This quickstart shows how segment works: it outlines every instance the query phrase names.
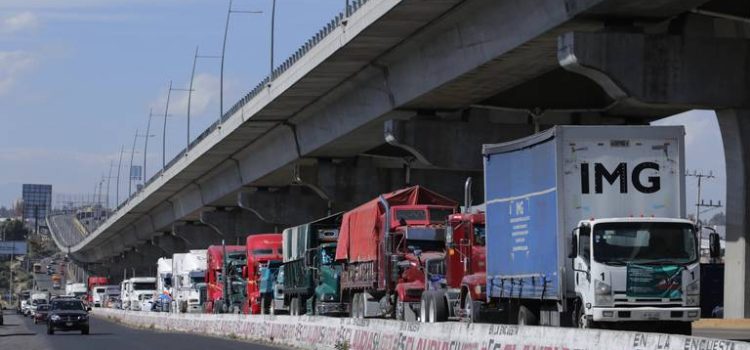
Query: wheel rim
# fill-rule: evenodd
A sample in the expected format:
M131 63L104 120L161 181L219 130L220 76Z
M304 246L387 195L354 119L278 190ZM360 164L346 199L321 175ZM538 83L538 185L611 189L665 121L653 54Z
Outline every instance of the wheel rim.
M465 308L469 322L473 322L474 321L473 314L473 303L470 294L467 294L467 296L465 300Z

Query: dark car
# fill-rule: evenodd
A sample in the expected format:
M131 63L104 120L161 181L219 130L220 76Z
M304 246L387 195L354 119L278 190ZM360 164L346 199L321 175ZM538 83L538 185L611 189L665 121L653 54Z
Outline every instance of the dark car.
M37 305L36 309L33 315L34 324L38 324L38 323L47 321L50 305L48 304L41 304Z
M56 330L65 331L71 331L80 330L83 335L89 334L89 328L88 309L81 300L61 298L52 301L50 305L50 310L48 314L48 324L47 334L53 335Z

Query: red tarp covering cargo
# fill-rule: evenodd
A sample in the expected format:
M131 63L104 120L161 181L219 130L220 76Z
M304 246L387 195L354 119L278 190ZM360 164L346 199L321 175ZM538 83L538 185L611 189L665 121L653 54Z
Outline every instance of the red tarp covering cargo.
M379 229L383 221L379 219L384 213L384 209L377 198L376 198L344 214L340 230L336 254L336 260L347 260L351 262L362 262L373 261L377 259ZM408 205L431 205L456 206L457 202L420 186L414 186L382 195L391 206Z

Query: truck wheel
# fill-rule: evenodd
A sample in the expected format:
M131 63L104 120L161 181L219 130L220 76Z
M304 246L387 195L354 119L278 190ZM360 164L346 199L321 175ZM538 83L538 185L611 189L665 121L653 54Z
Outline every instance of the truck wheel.
M406 305L401 299L397 300L395 316L396 320L403 321L405 320L405 309Z
M479 303L472 300L471 293L467 292L464 301L464 308L466 320L470 323L475 323L480 322Z
M293 316L298 316L299 314L298 307L299 309L298 300L300 299L296 298L292 298L291 300L290 309L290 314Z
M431 314L430 318L430 322L446 322L448 319L448 309L444 295L444 293L436 292L431 295L431 300L432 302L430 308Z
M582 303L579 299L575 304L573 315L574 315L574 326L581 329L590 328L595 328L593 321L589 320L584 311Z
M429 291L424 291L421 297L420 308L420 322L425 323L429 323L434 322L429 319L431 302L430 297L432 293Z
M47 330L47 334L50 335L54 335L54 328L52 326L48 326Z
M518 325L538 325L538 318L530 309L523 305L520 305L518 313Z
M266 307L266 298L262 297L260 301L260 314L262 315L266 315L268 311Z
M359 293L355 293L352 298L351 305L351 317L357 319L358 319L362 318L360 304L359 306L360 295Z
M269 314L272 315L277 315L278 313L276 309L276 305L275 301L271 301L269 308Z

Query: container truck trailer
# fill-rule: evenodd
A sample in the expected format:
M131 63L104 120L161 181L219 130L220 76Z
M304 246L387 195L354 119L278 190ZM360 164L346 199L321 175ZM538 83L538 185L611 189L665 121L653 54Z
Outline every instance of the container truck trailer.
M483 146L487 235L486 298L478 301L471 292L463 296L462 307L470 309L480 306L500 310L510 323L637 329L690 334L691 322L699 318L700 269L695 226L685 218L684 183L684 128L677 126L559 126L517 141Z
M321 315L342 315L348 312L347 304L342 303L339 291L341 269L341 265L334 261L343 212L292 228L283 231L284 243L283 260L283 289L282 310L289 310L292 315L308 314Z
M456 210L457 202L419 186L414 186L383 195L348 212L343 215L335 258L343 265L341 277L341 298L350 305L350 313L354 318L375 317L384 317L410 321L418 319L421 296L425 288L425 280L430 278L430 274L443 274L441 262L444 256L445 218ZM440 270L434 271L424 268L431 266Z

